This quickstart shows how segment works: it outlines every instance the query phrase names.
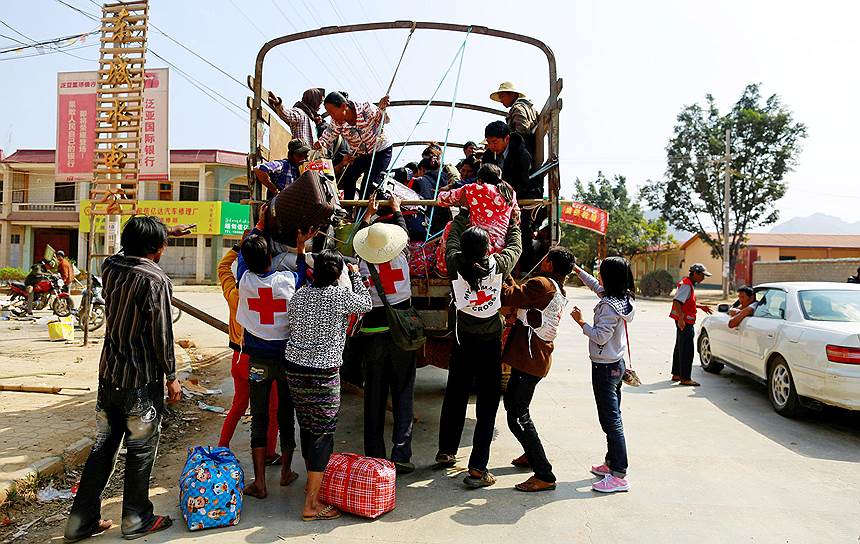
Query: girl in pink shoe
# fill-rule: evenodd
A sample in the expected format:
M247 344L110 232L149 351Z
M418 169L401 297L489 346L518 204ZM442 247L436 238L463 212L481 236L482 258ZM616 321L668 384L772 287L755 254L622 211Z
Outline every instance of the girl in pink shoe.
M599 281L578 266L574 269L584 284L597 294L599 300L594 309L594 323L589 325L582 317L582 311L575 306L570 316L582 327L583 334L589 338L589 355L592 366L592 384L600 424L607 438L607 451L603 465L591 467L591 472L602 479L591 485L594 492L609 493L628 491L629 487L626 477L628 465L626 444L620 410L622 380L625 373L624 355L627 351L627 324L632 321L634 314L634 286L633 275L628 262L622 257L614 256L603 260L600 266Z
M476 182L454 189L440 192L437 198L438 204L443 207L459 206L469 211L470 226L477 226L487 231L490 239L490 254L499 253L505 248L505 238L512 213L516 203L516 194L512 187L501 178L501 169L493 164L485 164L477 171ZM447 278L447 269L444 258L450 224L446 226L440 245L437 250L437 267L440 275Z

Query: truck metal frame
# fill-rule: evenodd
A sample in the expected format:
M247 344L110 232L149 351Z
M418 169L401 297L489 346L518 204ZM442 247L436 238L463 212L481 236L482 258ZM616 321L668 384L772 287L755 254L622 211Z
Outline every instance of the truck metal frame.
M263 145L265 131L280 121L268 99L268 92L262 86L264 61L271 50L278 46L306 39L356 32L387 30L435 30L475 34L511 40L534 46L545 54L548 64L549 96L540 110L535 131L536 148L534 162L538 165L557 160L559 151L559 114L562 107L561 93L563 85L562 79L557 77L557 67L554 53L545 43L532 37L485 27L433 22L393 21L326 27L282 36L266 42L259 51L256 58L254 74L248 78L248 85L253 94L247 101L250 112L250 149L247 160L249 185L252 189L253 200L259 202L262 195L262 189L252 174L251 168L263 161L273 159L268 148ZM439 278L413 278L413 301L424 318L429 334L444 335L448 328L448 306L450 282ZM547 170L548 198L544 199L543 205L547 206L551 245L557 244L560 238L559 209L560 174L557 166ZM454 107L504 117L508 114L506 110L481 105L457 102ZM389 107L425 106L427 99L391 100ZM395 146L428 145L428 141L416 140L407 142L396 142ZM451 101L432 100L430 107L452 107ZM464 144L448 142L448 146L462 148Z

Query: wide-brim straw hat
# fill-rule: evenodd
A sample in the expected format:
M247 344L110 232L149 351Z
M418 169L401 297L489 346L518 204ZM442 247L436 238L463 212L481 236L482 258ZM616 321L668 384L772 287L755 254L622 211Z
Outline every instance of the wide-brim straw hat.
M354 236L353 245L356 254L367 262L374 264L381 264L391 261L404 250L408 243L408 234L399 225L376 223L366 228L361 230Z
M524 92L518 91L513 83L508 81L500 83L498 90L490 94L490 99L497 102L501 102L499 94L503 92L510 92L518 94L519 98L523 98L527 95Z

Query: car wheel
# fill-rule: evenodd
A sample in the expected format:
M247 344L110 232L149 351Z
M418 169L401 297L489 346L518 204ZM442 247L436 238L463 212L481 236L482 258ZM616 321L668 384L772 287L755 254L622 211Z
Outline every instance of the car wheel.
M724 368L724 364L714 360L709 337L706 331L702 330L699 336L698 345L698 349L701 366L707 372L717 374Z
M790 369L786 361L780 356L776 356L769 373L767 386L770 400L773 407L777 413L786 417L793 417L799 415L802 409L793 379Z

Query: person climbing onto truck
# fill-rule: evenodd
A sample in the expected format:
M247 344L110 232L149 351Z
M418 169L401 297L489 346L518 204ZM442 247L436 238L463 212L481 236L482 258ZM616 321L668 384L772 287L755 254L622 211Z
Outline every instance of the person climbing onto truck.
M531 101L527 99L526 94L517 90L515 85L510 82L502 82L497 90L490 94L490 99L501 103L509 110L506 118L506 122L511 132L518 134L522 137L531 156L535 153L535 138L534 134L538 117L538 113Z
M302 140L305 144L310 145L315 141L316 128L324 123L319 111L325 96L325 88L313 88L305 90L300 100L295 103L293 107L286 110L283 106L283 100L269 91L269 102L277 115L287 124L294 139Z
M327 95L324 101L324 106L331 118L331 122L313 145L314 149L327 148L338 135L343 135L353 155L340 179L340 185L344 192L344 198L348 200L355 197L357 180L364 175L360 194L364 196L374 190L381 181L383 172L387 169L392 157L392 143L381 126L389 121L386 109L389 103L389 97L385 96L379 102L378 107L369 102L356 102L348 99L338 92L332 92Z
M253 168L253 172L257 180L268 189L267 200L276 195L287 186L296 181L299 176L299 167L307 161L310 148L298 139L293 139L288 144L288 154L286 159L276 160L265 162Z

